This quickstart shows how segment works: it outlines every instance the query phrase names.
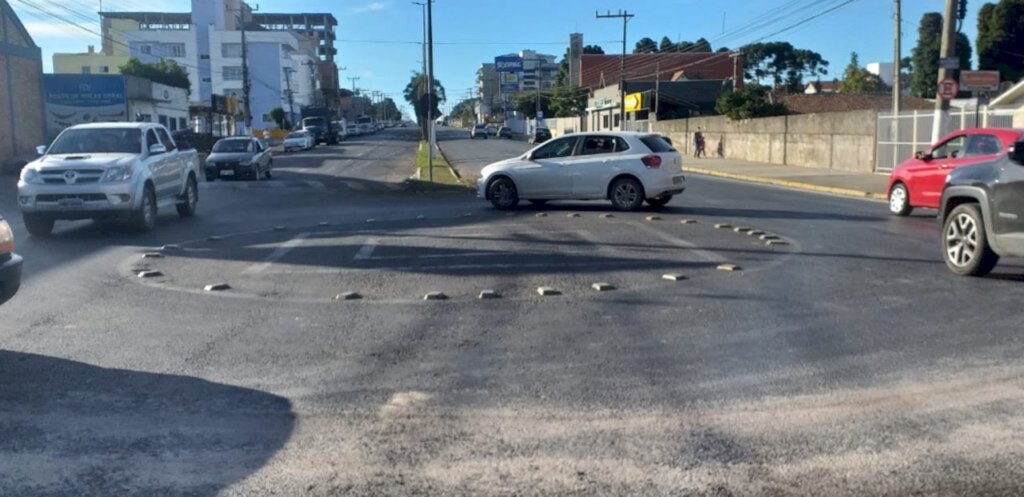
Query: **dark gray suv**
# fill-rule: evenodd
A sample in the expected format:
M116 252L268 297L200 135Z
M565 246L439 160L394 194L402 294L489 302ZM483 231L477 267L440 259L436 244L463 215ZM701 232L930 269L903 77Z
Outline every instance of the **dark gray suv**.
M943 191L939 217L942 226L941 241L944 260L951 271L959 275L983 276L993 269L1001 256L1010 257L1024 257L1024 135L1009 149L1007 154L995 160L959 168L950 173Z

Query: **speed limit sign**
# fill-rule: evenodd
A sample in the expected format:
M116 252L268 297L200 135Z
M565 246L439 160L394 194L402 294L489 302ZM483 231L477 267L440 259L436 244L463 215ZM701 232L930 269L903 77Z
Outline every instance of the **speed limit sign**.
M938 96L945 100L951 100L956 97L956 96L959 91L959 86L955 79L947 78L941 81L938 85Z

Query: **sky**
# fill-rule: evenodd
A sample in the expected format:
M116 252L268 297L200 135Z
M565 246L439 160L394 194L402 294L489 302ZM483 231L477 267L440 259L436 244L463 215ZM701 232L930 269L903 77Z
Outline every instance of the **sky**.
M861 63L892 61L894 0L433 0L434 76L446 87L448 108L467 96L475 84L475 74L481 63L492 62L496 56L528 49L561 57L567 50L570 32L582 32L585 44L598 44L608 53L622 53L622 24L620 19L597 19L594 13L625 9L634 16L627 25L627 47L630 52L640 38L683 40L708 39L715 50L723 46L734 48L755 41L788 41L796 47L814 50L830 62L828 79L841 77L852 51L859 54ZM351 89L354 76L357 88L382 91L403 107L402 92L412 74L422 68L423 8L409 0L255 0L260 12L329 12L338 19L336 49L342 85ZM51 70L53 52L84 52L88 44L100 45L98 36L40 13L33 5L63 17L71 17L98 33L100 0L8 0L43 51L45 73ZM918 23L925 12L943 12L945 0L902 0L902 56L908 56L916 41ZM102 0L104 11L136 10L181 12L190 10L190 0ZM969 0L968 13L962 29L974 45L977 12L983 1Z

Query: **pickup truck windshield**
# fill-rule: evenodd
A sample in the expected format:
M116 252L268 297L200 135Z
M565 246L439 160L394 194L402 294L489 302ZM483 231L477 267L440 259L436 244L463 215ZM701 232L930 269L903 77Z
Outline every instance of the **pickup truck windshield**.
M303 127L321 127L325 126L325 119L318 117L313 117L309 118L303 118L302 123Z
M77 129L67 130L60 135L48 150L48 154L87 154L110 153L137 154L141 153L141 133L139 129L127 129L110 128L108 129Z
M230 140L221 140L215 144L212 150L214 152L229 153L246 152L249 145L249 140L243 139L234 139Z

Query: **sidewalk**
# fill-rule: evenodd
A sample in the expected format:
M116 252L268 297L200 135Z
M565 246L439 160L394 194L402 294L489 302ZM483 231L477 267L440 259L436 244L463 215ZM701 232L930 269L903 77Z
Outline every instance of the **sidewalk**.
M887 198L887 189L888 175L868 173L853 173L823 169L750 162L729 159L684 157L684 171L737 180L760 183L845 196L883 200Z

